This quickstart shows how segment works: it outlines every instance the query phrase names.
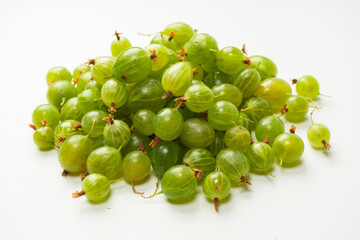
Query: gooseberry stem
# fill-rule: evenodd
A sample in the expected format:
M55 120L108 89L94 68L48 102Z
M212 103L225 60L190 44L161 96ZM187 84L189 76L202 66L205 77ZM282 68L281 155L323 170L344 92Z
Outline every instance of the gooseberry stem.
M96 121L94 118L91 129L89 132L86 136L86 137L90 137L88 136L93 132L94 128L94 126Z
M315 108L311 111L310 116L311 123L314 124L312 116L315 111L321 109L321 107L319 107L313 106L315 107L311 106L309 106Z
M142 195L145 193L143 192L139 192L135 189L135 185L133 180L132 182L132 189L134 193Z
M219 199L218 198L214 198L214 205L216 212L218 212L219 206Z
M154 194L147 197L142 195L140 196L146 199L148 199L152 198L157 195L165 193L162 191L159 192Z
M85 195L85 191L83 190L79 191L81 192L75 191L77 192L72 193L72 198L78 198L84 195Z

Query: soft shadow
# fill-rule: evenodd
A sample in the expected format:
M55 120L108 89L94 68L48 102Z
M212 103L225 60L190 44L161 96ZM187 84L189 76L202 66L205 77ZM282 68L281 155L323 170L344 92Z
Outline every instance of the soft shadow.
M188 197L184 199L175 200L167 199L168 202L175 205L180 205L188 203L191 201L193 201L196 197L198 191L196 190L193 194Z
M300 166L304 163L303 162L301 159L293 163L282 163L282 165L278 165L281 167L285 169L288 168L292 168Z

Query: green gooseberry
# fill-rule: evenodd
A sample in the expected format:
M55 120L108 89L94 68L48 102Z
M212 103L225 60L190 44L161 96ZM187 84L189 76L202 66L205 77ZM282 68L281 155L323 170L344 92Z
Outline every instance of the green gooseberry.
M262 172L267 173L271 170L275 160L275 156L273 150L270 145L267 144L263 142L256 142L250 146L246 152L246 156L249 161L251 170L257 172Z
M237 122L236 121L237 125L244 127L251 133L253 126L252 127L252 122L248 117L246 113L242 111L240 111L239 114L239 118Z
M135 114L133 120L133 125L136 131L145 136L149 136L153 134L152 122L155 115L151 110L145 109L141 109L143 110L138 110Z
M267 116L263 118L262 118L256 126L255 131L256 139L259 141L263 141L266 139L268 140L268 144L271 146L273 143L276 137L281 134L285 132L285 127L283 122L280 118L273 116Z
M35 108L32 115L32 121L34 125L39 129L42 125L43 119L49 127L53 129L58 125L60 119L60 115L58 109L52 105L48 104L42 104Z
M216 61L218 69L220 70L227 74L235 74L239 72L243 69L247 67L247 64L244 63L245 57L243 52L239 49L235 47L230 46L224 48L218 52Z
M224 172L224 173L228 175L232 184L240 184L245 183L251 185L251 184L248 180L248 174L250 170L250 164L246 156L241 152L235 149L225 148L219 152L216 158L216 163L218 171Z
M183 96L188 87L190 87L193 79L193 72L191 66L188 62L178 62L178 63L171 65L164 73L162 77L161 82L163 89L171 96Z
M170 168L181 163L183 158L183 155L181 147L176 142L170 141L160 141L152 150L150 154L151 163L153 168L155 172L158 176L160 178L162 178L166 171Z
M297 135L294 133L282 133L276 137L272 145L273 151L275 155L275 158L280 165L284 164L282 163L289 164L294 163L298 161L301 157L304 151L304 143L302 139Z
M144 81L151 71L152 65L151 61L147 52L143 49L139 47L130 47L125 50L119 54L115 61L113 68L113 76L118 80L124 83L134 83Z
M90 79L86 85L85 88L85 90L90 89L91 89L101 92L102 86L102 85L95 81L96 80Z
M48 150L53 148L54 146L54 130L47 126L42 126L39 128L33 125L30 125L30 127L34 129L33 139L34 143L38 146L40 150Z
M91 174L90 174L84 178L82 185L82 191L73 193L73 198L77 198L81 196L85 195L89 201L89 202L94 203L99 203L103 202L109 198L111 190L110 185L111 181L106 177L100 174L95 173Z
M208 175L205 179L202 186L202 189L207 198L208 198L214 201L215 210L218 211L219 205L219 201L225 199L230 193L231 188L231 184L230 179L225 173L217 171L218 172L213 172Z
M193 80L200 80L200 82L204 84L203 80L204 78L204 71L201 65L193 63L194 62L188 62L191 66L193 70ZM194 85L194 82L193 83Z
M263 118L267 116L271 116L273 114L271 105L265 99L253 97L246 101L241 111L244 111L247 115L251 121L253 121L255 125Z
M296 81L296 90L297 94L303 97L313 99L320 94L319 91L319 84L317 80L317 79L312 76L308 75L304 75L306 76L303 76Z
M167 141L171 141L175 139L180 136L184 127L184 122L183 118L181 114L177 109L171 108L165 108L161 110L154 116L152 124L153 130L156 136L157 136L163 140Z
M330 138L330 132L328 128L328 127L323 124L319 123L315 123L311 125L307 131L307 137L309 142L313 148L318 149L325 149L329 150L331 146L330 146L329 142Z
M252 141L251 140L251 135L249 131L244 127L237 125L236 125L227 130L223 139L227 147L230 148L238 150L242 152L246 151L250 146Z
M192 118L185 121L183 129L180 135L180 139L183 144L189 148L205 148L211 145L215 138L215 131L213 127L206 121L198 118Z
M166 107L169 108L177 108L178 110L182 115L184 120L191 119L189 118L194 118L198 117L198 114L189 110L184 104L182 104L179 106L178 107L178 103L174 101L169 101L169 102Z
M120 37L120 34L122 33L118 33L116 30L115 33L116 39L111 42L111 46L110 47L111 53L113 57L117 57L120 53L127 49L131 47L131 43L130 42L127 38L123 37Z
M94 111L90 111L83 116L82 121L81 123L85 134L90 134L88 135L92 138L97 138L103 136L103 132L106 125L106 123L103 119L109 116L106 112L99 110L92 110Z
M60 116L60 120L63 121L68 120L72 120L81 121L84 114L80 111L78 99L78 97L74 97L74 98L69 99L63 106L61 109Z
M186 166L182 165L176 165L167 170L162 178L161 183L161 191L156 194L160 194L163 193L168 199L173 200L181 200L186 199L195 193L197 185L197 180L192 169Z
M70 72L64 67L58 66L52 68L47 72L46 79L48 86L50 83L62 80L65 80L71 82L72 76Z
M101 94L99 91L92 89L86 89L88 90L84 90L78 97L78 107L79 109L82 114L85 114L90 111L102 109L103 103L101 100Z
M150 79L143 82L136 84L131 91L129 95L128 102L128 107L134 111L142 109L148 109L155 113L162 109L166 104L167 100L162 98L165 93L159 81L152 79Z
M82 133L82 128L81 123L75 120L66 120L58 124L58 125L54 130L53 136L54 135L53 141L55 142L56 146L60 147L63 141L64 141L69 137L76 134Z
M194 35L194 30L188 24L181 22L176 22L171 24L170 24L161 32L164 34L168 35L170 39L170 41L174 41L177 47L176 50L180 50L182 46L188 42Z
M176 53L172 50L169 49L163 45L157 44L150 44L144 48L147 52L151 60L152 66L152 72L166 71L163 69L169 66L169 62L171 64L178 62L178 57Z
M213 37L208 34L204 33L200 33L193 36L184 46L184 48L187 54L187 59L190 61L194 62L195 64L208 65L209 68L213 68L212 67L216 68L216 54L218 51L218 45L216 41Z
M286 119L291 122L300 122L304 120L307 114L309 107L308 101L303 97L299 96L292 96L287 99L287 100L282 111L282 113L284 113Z
M227 101L217 101L209 108L208 113L208 121L216 130L221 131L225 131L233 126L235 121L237 121L239 116L239 112L235 105Z
M117 148L122 147L120 146L125 146L129 141L131 133L130 129L126 123L120 120L114 120L111 115L106 119L108 121L103 130L103 135L107 145Z
M86 169L89 174L96 173L101 174L105 176L110 180L116 180L122 177L122 162L121 151L120 153L121 148L118 149L113 147L107 146L103 146L98 148L91 152L87 159L86 164Z
M214 157L208 150L200 148L191 148L184 156L182 164L189 167L194 170L197 175L198 180L201 181L210 173L214 171L216 166L216 162Z
M276 77L278 72L275 63L270 59L266 57L257 55L253 55L255 56L250 56L249 58L252 63L252 65L250 65L250 68L252 68L256 70L260 75L261 76L261 80L264 80L269 78Z
M94 60L92 69L91 70L91 74L94 80L101 85L102 85L108 80L112 78L113 64L114 66L115 58L112 56L102 56L104 57L100 57ZM91 61L90 59L89 63Z
M76 88L79 95L83 90L84 92L86 85L90 82L92 78L91 73L91 71L89 71L81 74L77 77L75 79L76 84Z
M217 101L226 101L230 102L236 106L237 107L239 107L242 101L243 97L243 95L240 89L237 87L231 84L229 84L223 83L225 84L220 84L213 87L212 90L212 91L214 95L214 100Z
M163 45L168 48L174 51L177 51L177 46L175 42L172 37L171 39L170 36L166 34L162 33L163 34L157 35L151 40L150 44L158 44Z
M110 79L102 86L101 93L101 98L103 102L106 106L110 108L111 112L114 112L115 108L118 108L125 105L128 99L128 91L125 85L115 80L111 79Z
M48 89L47 94L47 99L50 104L55 106L56 107L60 110L62 106L66 103L66 101L73 97L76 97L78 94L76 89L72 83L66 80L60 80L51 84Z
M201 84L194 84L196 85L191 85L185 92L184 97L180 98L183 101L185 101L185 104L188 109L193 112L204 112L208 110L212 105L214 101L214 96L213 92L210 88L205 85Z
M241 90L243 94L243 98L248 98L255 94L259 87L260 87L261 79L260 75L256 70L251 68L247 68L234 76L233 79L233 84Z
M61 145L59 153L59 160L60 164L66 172L77 173L85 171L86 167L86 161L89 155L94 149L94 142L87 134L86 136L82 135L73 135L66 139L66 141Z
M292 92L292 90L290 84L284 80L283 80L279 78L270 78L261 82L260 86L258 90L255 94L256 97L262 98L268 101L272 107L274 113L275 112L279 112L284 105L287 99L291 96Z

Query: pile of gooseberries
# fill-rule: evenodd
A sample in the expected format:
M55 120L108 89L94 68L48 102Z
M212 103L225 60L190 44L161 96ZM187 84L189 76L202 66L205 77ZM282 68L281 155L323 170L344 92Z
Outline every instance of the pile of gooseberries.
M103 202L109 197L112 183L123 179L131 184L133 192L149 199L163 193L168 199L176 201L190 201L196 192L197 186L201 184L204 195L214 201L216 212L221 201L229 196L231 187L239 184L250 185L250 173L270 174L275 163L281 166L296 164L302 157L304 150L304 142L295 132L296 127L292 125L287 133L283 118L292 123L304 122L309 114L312 123L307 132L308 141L313 148L329 150L330 131L324 124L312 122L313 111L320 108L313 103L320 94L318 81L312 76L304 76L288 81L279 78L277 67L271 59L260 55L248 56L244 45L240 48L230 46L219 49L215 38L208 34L198 32L185 23L172 23L154 37L146 48L133 47L128 39L116 32L110 50L112 56L101 56L79 65L71 73L66 68L57 66L50 69L45 77L48 85L47 97L48 103L40 105L34 110L30 127L35 130L33 140L40 150L57 149L63 177L69 174L82 176L82 189L72 194L74 198L85 195L90 202ZM146 194L135 189L136 184L144 180L153 169L158 177L155 193ZM292 93L291 83L296 85L296 95Z

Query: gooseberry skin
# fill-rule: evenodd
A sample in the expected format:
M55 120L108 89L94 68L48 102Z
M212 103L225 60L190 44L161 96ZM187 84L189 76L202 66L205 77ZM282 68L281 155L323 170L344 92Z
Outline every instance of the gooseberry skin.
M214 101L226 101L230 102L236 106L237 107L239 107L242 101L243 97L243 95L240 89L237 87L231 84L221 84L214 86L212 89L212 91L214 95Z
M125 105L128 99L128 91L125 85L116 81L117 80L110 79L102 86L101 91L101 98L105 105L111 108L112 104L115 104L115 108L117 108Z
M268 144L271 146L273 143L276 137L281 134L284 133L285 129L284 122L283 124L282 120L277 117L273 116L266 116L260 120L255 129L255 133L257 141L264 141L269 136L269 140Z
M217 66L218 68L225 73L230 74L235 74L239 72L248 66L245 64L244 63L245 57L242 51L239 49L235 47L231 46L224 48L218 52L217 57L217 62L216 60Z
M222 200L226 198L230 193L231 187L231 182L229 176L223 172L218 171L210 173L203 182L202 189L207 198L208 198L215 201L215 208L217 212L218 204L216 201Z
M272 145L273 151L274 152L276 161L281 165L284 163L288 164L297 162L301 157L304 151L304 143L302 139L297 135L293 133L282 133L276 137Z
M85 193L85 195L90 202L95 203L100 203L105 201L109 197L111 189L110 186L110 181L104 176L100 174L95 173L89 175L85 177L82 184L82 188Z
M101 92L102 86L102 85L95 81L96 80L90 79L87 83L85 87L85 90L90 89L97 90L95 91Z
M33 135L33 139L34 143L38 146L40 150L48 150L54 147L54 130L49 127L45 126L36 129Z
M74 98L69 99L63 106L61 109L60 116L60 120L63 121L68 120L72 120L81 121L84 114L81 112L79 106L78 101L78 97L74 97Z
M91 152L87 159L86 164L86 169L89 174L96 173L101 174L105 176L110 180L115 180L119 179L122 175L122 159L121 155L120 150L109 146L105 146L98 148Z
M72 78L75 79L79 78L79 77L85 73L89 72L90 74L91 70L91 67L89 65L85 64L81 64L77 66L73 71Z
M155 135L166 141L171 141L175 139L180 136L184 126L184 122L183 118L181 114L178 110L171 108L165 108L161 110L154 116L152 124Z
M279 78L270 78L263 81L262 82L258 90L255 94L256 97L262 98L266 100L271 104L274 113L275 112L279 112L284 105L287 99L291 96L292 92L292 90L290 84L284 80L283 80Z
M184 95L186 100L185 103L186 106L190 111L199 113L200 112L204 112L208 110L212 105L214 101L214 95L211 89L205 85L197 84L193 85L191 85L186 91Z
M180 62L175 64L174 64L167 69L164 73L162 77L161 82L162 86L166 93L167 92L171 92L173 96L180 96L184 95L185 91L191 86L193 78L193 72L190 64L186 62Z
M323 124L319 123L314 123L316 124L312 124L307 131L307 137L309 142L313 148L317 149L321 149L325 147L324 144L329 143L330 139L330 132L328 128L328 127Z
M235 149L225 148L219 152L216 158L216 163L218 171L220 171L226 173L229 177L232 184L238 184L242 181L241 180L242 177L246 177L250 170L250 164L247 158L244 154L239 151Z
M119 37L119 39L117 39L113 40L110 47L111 53L113 57L117 57L120 53L127 49L131 47L131 43L130 42L127 38L123 37Z
M275 160L275 156L273 150L270 145L267 144L262 142L256 142L249 147L245 154L250 163L250 167L251 171L268 173L271 169L273 165Z
M46 78L47 84L58 81L62 80L71 81L72 77L71 73L65 68L60 66L58 66L51 68L47 73Z
M42 104L35 108L32 115L32 121L34 125L38 128L42 127L41 126L40 122L44 119L46 123L50 128L54 129L58 124L60 119L60 115L58 110L55 106L48 104Z
M152 79L150 79L143 82L136 84L131 91L129 95L128 102L129 107L134 111L142 109L148 109L156 113L166 105L166 99L162 99L162 97L165 93L159 81Z
M208 87L212 88L217 85L225 83L231 83L233 82L233 78L231 76L220 71L214 71L212 72L207 74L207 75L204 80L204 82Z
M180 200L185 199L191 196L196 190L197 184L197 180L191 168L183 165L176 165L167 170L163 176L161 182L161 188L162 188L161 192L164 193L167 198L171 200Z
M163 45L168 48L174 51L177 51L177 46L175 42L175 41L169 40L169 36L166 34L161 34L156 36L151 40L150 44L158 44Z
M116 59L112 56L104 56L95 60L95 64L93 66L91 70L91 74L94 80L100 84L101 85L103 85L107 80L112 78L112 70L115 60Z
M166 171L170 168L181 163L183 158L183 155L181 147L177 143L170 141L160 141L152 150L150 154L151 163L153 168L155 172L158 176L160 178L162 178Z
M141 109L143 110L138 110L135 114L133 120L133 125L136 131L145 136L149 136L153 134L152 122L155 115L151 110L145 109Z
M151 72L152 64L147 52L143 49L138 47L130 47L119 54L115 61L113 68L113 76L118 80L124 83L134 83L145 80L150 73Z
M248 120L250 120L245 112L241 111L239 113L239 118L237 122L236 121L237 125L244 127L251 133L253 127L251 122Z
M188 54L187 59L190 61L194 62L195 64L208 65L212 67L216 68L216 53L218 50L218 45L216 41L213 37L208 34L204 33L200 33L193 36L184 46L185 50Z
M208 113L208 121L216 130L221 131L225 131L233 126L236 121L238 120L239 112L237 108L231 103L227 101L217 101L209 108Z
M84 90L78 97L78 107L81 113L84 114L85 114L90 111L102 109L101 108L103 104L104 103L100 100L101 98L101 94L99 91L92 89L86 89L88 90Z
M177 22L170 24L164 28L165 29L161 32L169 36L171 35L171 32L174 32L175 34L176 35L170 40L175 42L177 47L176 50L180 50L182 46L186 44L194 35L194 30L188 24L181 22Z
M133 182L139 181L143 179L149 174L151 166L151 162L149 158L144 152L140 151L133 151L129 153L124 157L122 167L123 165L123 170L124 176L128 181Z
M259 87L260 87L261 79L260 75L255 69L247 68L234 76L233 79L233 84L241 90L243 94L243 98L248 98L255 94Z
M192 62L189 62L189 63L191 66L193 70L193 79L192 84L194 84L194 80L199 80L199 83L206 84L203 82L204 78L204 71L201 65L196 64Z
M53 139L55 143L59 137L64 137L65 139L71 136L82 132L82 130L81 128L76 130L75 128L74 130L74 126L81 123L75 120L66 120L58 124L58 126L54 129L53 134ZM57 146L61 146L61 143L57 145Z
M191 118L195 118L198 117L198 114L189 110L185 105L184 108L179 108L178 111L182 114L184 121ZM178 104L174 101L169 101L169 102L166 107L171 108L177 108L178 106Z
M50 104L55 106L56 107L60 110L66 101L73 97L77 97L78 94L76 89L72 83L68 81L64 80L60 80L53 83L49 86L47 93L47 99Z
M298 79L296 83L296 90L297 94L303 97L313 99L320 94L319 91L320 87L318 81L314 77L309 75L305 75Z
M84 91L86 86L91 79L92 78L91 73L91 71L87 71L89 72L82 73L79 77L78 75L76 78L73 79L77 79L76 86L76 88L79 95L82 91Z
M93 138L97 138L103 136L103 132L106 124L106 122L102 119L108 117L108 114L103 111L99 110L95 110L87 113L83 116L82 121L82 126L85 134L89 134L90 133L89 137Z
M189 148L205 148L207 147L214 141L215 137L215 131L213 127L206 121L198 118L192 118L185 121L183 129L180 135L180 139L183 144Z
M106 145L106 142L104 138L102 137L98 137L100 138L95 139L94 148L95 149L102 147Z
M293 122L300 122L304 120L307 114L309 107L308 101L303 97L299 96L292 96L286 101L286 105L287 111L285 111L285 117L288 121Z
M266 57L257 55L255 55L249 57L252 63L254 63L249 67L255 69L260 75L261 76L261 80L264 80L272 77L276 77L278 72L275 63L270 59Z
M224 139L224 133L219 131L216 131L215 134L215 138L213 142L207 149L215 156L217 156L217 155L222 149L226 148L226 146L223 139Z
M237 125L227 130L223 139L227 147L230 148L238 150L242 152L243 152L247 149L248 149L251 143L251 135L249 131L244 127Z
M201 177L197 180L201 181L210 173L214 171L216 166L216 162L214 157L208 150L200 148L191 148L184 156L183 161L187 166L193 169L197 169L201 171Z
M94 143L92 139L87 136L81 135L74 135L70 137L61 145L59 153L59 161L62 167L68 172L73 173L77 173L85 171L86 167L86 161L89 155L94 149Z
M158 44L150 44L143 49L147 51L147 52L152 64L152 72L158 72L169 66L169 64L172 64L178 62L178 58L177 54L173 51L162 45ZM154 57L153 58L153 59L150 58ZM161 73L158 74L161 75Z
M269 116L273 114L271 105L265 99L259 98L250 98L250 99L246 101L243 107L243 111L248 115L249 119L253 121L255 125L263 118L267 116Z
M121 146L125 146L129 141L131 133L129 128L127 124L124 122L120 120L113 120L113 124L110 123L106 124L105 128L103 130L103 135L107 145L117 148Z

